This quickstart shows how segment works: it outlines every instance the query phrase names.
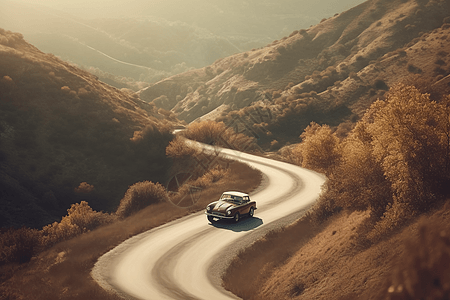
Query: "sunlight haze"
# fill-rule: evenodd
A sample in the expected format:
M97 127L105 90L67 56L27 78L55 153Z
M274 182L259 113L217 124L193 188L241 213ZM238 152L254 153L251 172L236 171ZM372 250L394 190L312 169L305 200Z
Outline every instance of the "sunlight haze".
M322 19L331 17L363 2L359 0L321 0L317 1L305 0L267 0L261 1L249 0L245 1L235 0L224 1L214 0L177 0L155 1L133 0L129 1L103 0L90 1L86 0L43 0L38 2L26 0L2 0L0 7L0 28L23 34L26 40L45 52L53 54L91 72L111 84L121 88L122 84L114 84L118 81L132 83L134 89L138 89L148 84L192 69L208 66L218 59L262 47L290 35L293 31L308 28L319 23Z
M274 14L283 12L293 14L312 14L316 17L324 18L351 8L363 2L362 0L350 0L342 1L334 0L330 1L324 0L313 1L309 0L253 1L255 0L242 1L230 0L232 1L204 0L168 0L164 1L154 0L147 1L139 0L126 1L108 0L98 0L94 1L82 0L73 1L65 0L42 0L37 3L66 12L82 17L90 18L105 17L127 17L141 15L152 15L171 19L176 18L184 19L189 17L189 13L198 16L207 13L217 14L225 13L234 7L238 12L240 8L252 7L257 11L266 8L271 10ZM28 3L32 3L37 4L33 1L21 0L15 0L15 2Z

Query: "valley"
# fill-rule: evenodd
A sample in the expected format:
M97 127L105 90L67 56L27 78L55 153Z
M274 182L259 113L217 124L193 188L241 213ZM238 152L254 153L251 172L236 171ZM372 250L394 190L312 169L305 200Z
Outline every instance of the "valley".
M171 12L162 4L146 6L135 0L126 8L111 6L103 12L93 8L109 1L82 4L92 9L82 18L74 5L69 11L64 1L45 0L42 4L29 6L21 1L5 0L0 15L0 55L0 299L118 299L125 288L113 283L115 294L103 289L90 275L98 259L133 236L162 227L188 231L183 220L192 220L194 241L202 231L207 236L226 232L216 252L205 250L204 259L196 268L193 252L177 252L180 246L175 239L168 255L189 258L180 264L201 274L199 282L186 280L175 264L153 269L153 280L164 282L163 295L178 298L197 293L200 285L214 277L213 291L244 299L448 299L450 283L446 271L450 265L448 228L450 172L450 3L445 0L373 0L341 3L341 10L325 1L326 17L317 18L312 8L297 1L287 1L282 8L270 1L212 2L186 14L186 5L175 0L167 2L179 6ZM218 157L219 150L206 153L186 139L229 149L238 159L253 155L265 165L286 165L307 175L292 185L300 190L283 198L294 201L294 211L288 214L281 198L267 203L267 211L284 211L273 218L261 208L261 224L243 231L210 226L200 211L225 190L245 190L258 198L269 187L283 194L289 187L251 166ZM214 276L210 273L211 257L227 251L236 239L243 241ZM303 207L300 194L315 185L315 196ZM327 176L321 188L308 180L316 176ZM195 250L206 242L199 239L191 244ZM153 266L164 266L165 255ZM205 298L209 292L204 290L197 298ZM51 10L44 2L55 4Z

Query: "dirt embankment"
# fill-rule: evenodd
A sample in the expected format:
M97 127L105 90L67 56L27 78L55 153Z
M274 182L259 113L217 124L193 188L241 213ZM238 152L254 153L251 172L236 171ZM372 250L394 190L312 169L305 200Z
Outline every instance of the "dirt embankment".
M362 230L368 217L368 212L341 213L322 225L316 226L307 217L280 231L271 233L239 255L231 265L223 279L225 287L245 300L256 299L401 299L448 299L449 293L448 267L450 260L450 201L447 201L442 207L413 221L402 229L374 244L366 244L359 237L358 232ZM250 283L247 278L253 278Z

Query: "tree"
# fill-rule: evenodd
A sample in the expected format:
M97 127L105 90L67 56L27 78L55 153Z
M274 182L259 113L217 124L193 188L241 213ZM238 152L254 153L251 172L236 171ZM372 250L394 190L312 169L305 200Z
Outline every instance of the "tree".
M345 142L343 146L343 153L342 162L330 177L328 184L334 188L330 189L334 191L333 195L336 200L336 204L344 208L361 210L370 209L372 217L379 218L383 214L387 206L392 200L390 187L384 176L382 167L376 160L372 153L372 147L370 143L366 143L353 134Z
M301 135L302 141L302 145L301 147L303 159L302 166L306 168L310 168L319 172L322 172L329 175L337 165L342 155L340 148L340 141L332 131L328 125L320 125L312 121L311 123L304 131Z
M383 167L384 174L390 183L394 194L394 200L412 205L416 209L422 210L428 208L436 198L436 193L448 184L449 162L449 117L448 110L445 105L430 101L428 94L422 94L414 87L400 84L390 89L385 101L378 101L373 104L368 113L373 122L369 125L368 130L373 135L373 154Z

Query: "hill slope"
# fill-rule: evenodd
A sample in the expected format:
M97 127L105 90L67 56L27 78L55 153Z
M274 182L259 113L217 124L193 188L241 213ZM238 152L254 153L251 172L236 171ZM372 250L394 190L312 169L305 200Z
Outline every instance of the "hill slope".
M25 225L32 227L40 227L60 218L73 203L86 199L95 210L114 210L130 184L144 180L163 181L166 168L170 164L165 155L165 148L172 137L170 130L171 124L153 106L143 102L134 95L114 88L97 80L94 76L58 59L52 55L43 53L23 40L21 35L0 29L0 227Z
M449 29L450 3L446 1L399 1L369 0L345 12L330 18L306 30L294 31L291 35L262 48L221 59L208 67L168 78L140 91L141 98L178 114L179 118L190 122L208 113L204 118L223 120L231 124L235 118L233 112L239 113L244 120L257 128L263 128L260 143L267 146L276 137L280 145L289 142L298 142L300 133L312 121L336 126L347 121L353 122L358 119L375 99L383 96L384 92L393 84L417 74L448 89L449 59L447 50L450 46Z
M179 0L163 1L76 1L41 1L35 4L25 0L3 0L0 6L0 27L24 34L26 40L36 46L42 51L55 54L64 60L72 62L96 74L102 80L117 87L128 87L136 90L167 77L195 68L200 68L212 63L217 59L267 44L279 36L291 32L293 28L305 26L316 23L324 16L330 16L364 0L348 0L344 1L322 0L320 6L308 5L311 0L305 1L284 0L280 1L213 1L199 0L183 1Z

